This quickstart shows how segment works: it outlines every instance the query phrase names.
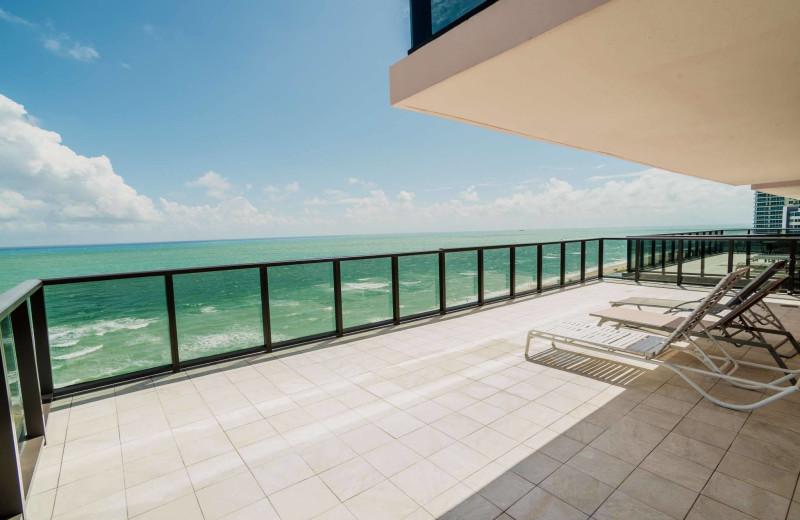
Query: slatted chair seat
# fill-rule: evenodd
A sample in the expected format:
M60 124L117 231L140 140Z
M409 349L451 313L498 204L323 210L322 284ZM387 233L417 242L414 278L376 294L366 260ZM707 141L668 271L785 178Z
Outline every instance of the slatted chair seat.
M645 333L628 329L617 329L609 327L598 327L592 323L573 321L566 321L552 324L537 328L537 332L540 337L547 339L564 339L596 345L609 350L622 351L648 359L655 357L662 353L668 344L665 337Z

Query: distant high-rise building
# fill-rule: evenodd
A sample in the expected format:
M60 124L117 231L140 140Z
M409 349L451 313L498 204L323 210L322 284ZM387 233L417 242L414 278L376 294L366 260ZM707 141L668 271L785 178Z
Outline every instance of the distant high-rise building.
M767 193L756 191L754 197L753 229L778 228L800 229L800 200L774 195Z

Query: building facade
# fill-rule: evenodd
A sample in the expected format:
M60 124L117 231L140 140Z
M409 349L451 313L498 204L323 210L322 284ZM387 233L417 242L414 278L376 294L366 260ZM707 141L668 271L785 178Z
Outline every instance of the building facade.
M756 191L754 197L753 229L778 228L800 229L800 200L774 195L767 193Z

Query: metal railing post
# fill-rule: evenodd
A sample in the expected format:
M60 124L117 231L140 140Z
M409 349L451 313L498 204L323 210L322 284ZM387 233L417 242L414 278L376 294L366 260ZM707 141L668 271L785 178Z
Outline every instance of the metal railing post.
M27 300L11 312L10 316L18 370L18 378L22 398L27 437L40 437L45 435L45 423L42 408L42 401L33 336Z
M796 289L797 267L798 240L793 240L790 244L790 257L788 269L790 279L789 288L789 293L794 294Z
M0 518L12 518L18 515L23 515L25 503L17 436L12 413L11 396L6 369L7 363L5 357L4 349L0 348L0 407Z
M259 268L262 323L263 336L264 340L264 345L267 352L272 352L271 320L270 309L269 288L267 268L263 266Z
M580 243L580 281L584 283L586 276L586 241L583 239Z
M447 311L446 294L446 279L445 254L443 250L440 250L438 256L439 278L439 288L440 310L440 314L444 315Z
M733 272L734 252L734 240L728 240L728 252L727 269L727 273Z
M661 266L662 276L665 275L666 267L666 241L662 239L661 244Z
M393 323L397 326L400 322L400 307L399 284L399 260L398 256L394 255L391 258L391 277L392 299L392 305Z
M629 238L626 242L626 256L627 268L626 272L632 272L634 267L631 261L631 253L634 252L635 254L634 241Z
M344 331L343 324L342 294L341 277L341 267L339 259L333 262L334 303L335 317L335 331L337 337L341 337Z
M168 322L172 369L174 373L180 371L180 358L178 340L177 323L174 294L173 277L170 273L165 276L165 287Z
M679 239L677 242L677 257L676 261L677 265L677 269L676 282L678 286L682 285L683 279L683 250L683 240Z
M542 292L542 269L543 253L541 244L537 244L537 250L536 279L536 288L537 292Z
M509 249L509 296L512 300L516 295L516 248L512 246Z
M650 260L649 265L652 267L656 266L655 265L655 259L656 245L656 241L651 239L650 244Z
M604 267L603 263L604 257L604 241L601 237L598 242L598 270L597 275L598 279L603 279L604 273Z
M484 304L484 249L477 249L477 289L478 305L481 306Z
M642 250L642 244L641 240L635 240L635 251L634 274L634 280L639 283L640 277L641 262Z
M565 286L566 264L566 243L562 241L560 244L560 271L559 286Z
M705 276L705 241L700 242L700 274L701 278Z
M30 300L30 305L37 365L41 396L44 402L49 402L52 400L53 388L53 378L50 354L49 337L46 314L44 291L42 287L31 295Z

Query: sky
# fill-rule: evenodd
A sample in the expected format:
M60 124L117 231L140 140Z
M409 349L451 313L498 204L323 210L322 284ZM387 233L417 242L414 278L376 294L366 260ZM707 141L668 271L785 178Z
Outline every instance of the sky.
M0 0L0 247L37 245L407 232L668 225L742 226L751 220L752 194L747 188L721 185L598 155L390 107L388 67L405 56L410 42L407 0L177 1L168 0L125 2Z

